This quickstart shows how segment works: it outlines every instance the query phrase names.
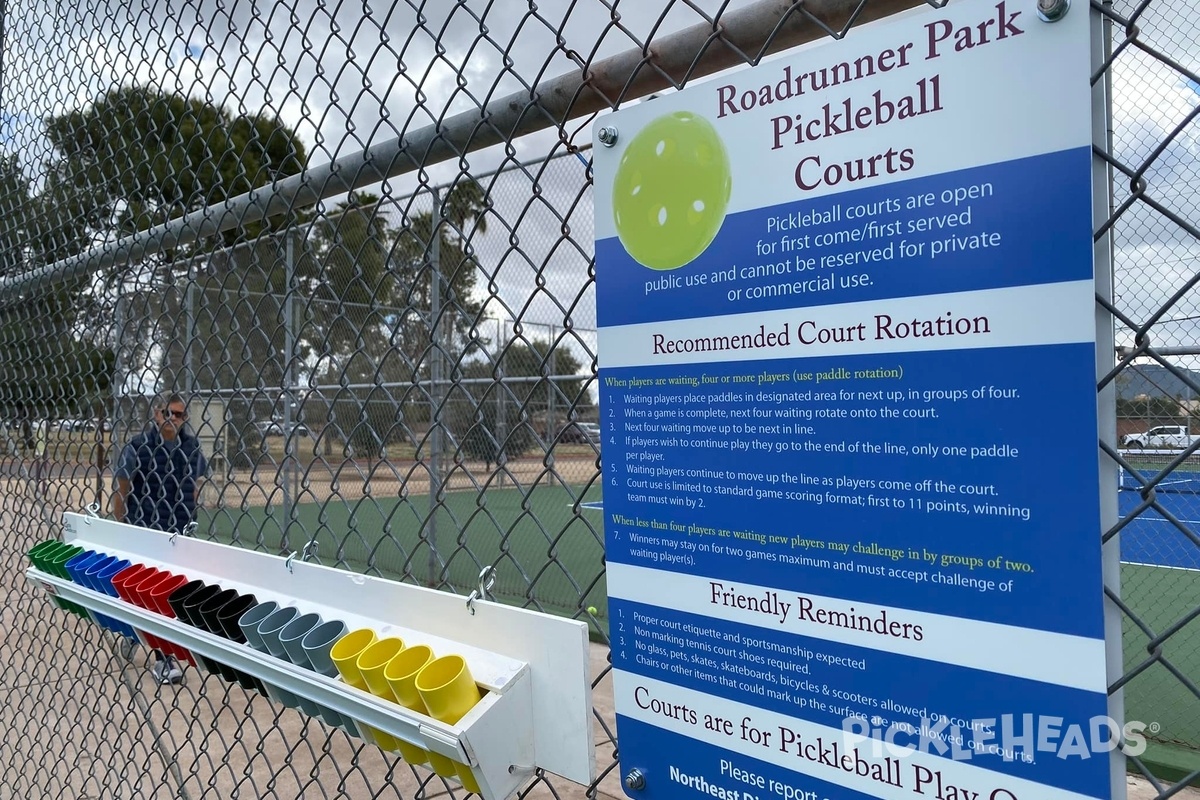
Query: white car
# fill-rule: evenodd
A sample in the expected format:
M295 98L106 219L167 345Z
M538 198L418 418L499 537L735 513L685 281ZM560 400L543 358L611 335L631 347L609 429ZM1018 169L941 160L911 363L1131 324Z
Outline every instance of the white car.
M285 436L285 427L284 423L277 421L265 421L263 422L258 422L255 426L261 435L265 437L272 436ZM311 436L311 432L304 423L292 423L286 430L293 435L300 437L307 437Z
M563 443L591 444L599 447L601 435L599 423L574 422L567 425L562 429L559 435L559 441Z
M1196 437L1190 434L1186 425L1165 425L1153 427L1144 432L1128 434L1123 438L1123 446L1132 449L1184 449L1189 446L1195 441Z

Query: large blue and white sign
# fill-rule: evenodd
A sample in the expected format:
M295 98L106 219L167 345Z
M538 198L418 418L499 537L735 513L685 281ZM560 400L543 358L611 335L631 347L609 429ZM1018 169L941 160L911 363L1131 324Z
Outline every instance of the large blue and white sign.
M640 770L646 783L630 795L653 800L711 797L721 800L1069 800L1111 797L1109 756L1119 731L1107 716L1098 487L1088 10L1082 4L1053 24L1037 19L1035 0L967 0L903 15L621 111L597 123L610 129L595 147L596 244L605 526L621 771ZM1135 749L1140 731L1125 727Z

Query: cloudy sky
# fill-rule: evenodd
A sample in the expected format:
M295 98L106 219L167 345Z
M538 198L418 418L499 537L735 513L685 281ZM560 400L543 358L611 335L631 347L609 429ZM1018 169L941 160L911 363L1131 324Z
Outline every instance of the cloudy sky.
M1200 127L1189 119L1200 105L1200 86L1194 80L1200 69L1200 12L1190 0L1154 0L1138 22L1140 40L1150 50L1164 55L1188 72L1182 73L1151 52L1138 48L1126 48L1118 58L1113 81L1113 152L1125 164L1138 169L1145 165L1146 196L1163 208L1158 211L1146 203L1133 203L1113 228L1116 252L1114 269L1117 304L1136 321L1145 320L1160 310L1200 269L1200 243L1169 215L1175 216L1193 226L1200 225ZM1169 347L1196 346L1200 341L1200 295L1194 289L1178 299L1152 333L1153 340ZM1118 207L1130 198L1130 179L1117 175L1113 199ZM1117 344L1132 344L1132 332L1120 328ZM1132 13L1134 3L1118 2L1115 9L1122 14ZM1198 359L1184 357L1178 360L1195 369Z
M48 155L39 120L86 105L114 85L136 82L210 99L236 111L272 113L297 131L308 149L310 166L331 162L520 91L650 41L747 5L750 0L669 2L579 0L530 3L511 0L375 4L204 0L186 4L157 0L139 4L113 0L89 5L61 3L49 14L43 4L11 8L1 107L15 116L4 140L35 173ZM587 171L592 119L584 118L503 145L470 154L463 165L455 161L430 166L425 175L407 174L375 190L415 213L430 208L427 196L411 202L405 198L422 185L447 183L466 170L477 175L519 163L533 162L487 179L494 207L486 234L472 235L472 245L487 274L479 279L480 294L491 298L487 310L499 319L520 318L525 336L559 336L568 321L574 332L564 341L588 370L596 348L595 300L589 281L593 212ZM563 155L546 165L536 162L550 152ZM559 142L564 137L581 152L573 154ZM511 336L513 327L498 323L501 336Z
M113 85L136 81L212 99L235 111L272 112L296 129L308 147L312 166L335 160L560 75L703 21L702 14L731 13L750 3L713 0L551 0L532 4L516 0L362 3L266 2L262 0L224 0L60 3L10 3L0 103L0 137L35 170L46 154L38 119L82 106ZM478 175L510 161L534 160L552 151L563 155L550 164L511 170L491 185L495 210L487 234L472 241L487 274L479 283L508 309L538 332L560 329L568 317L578 332L578 354L594 348L595 309L588 274L593 217L585 153L572 156L558 143L560 132L554 127L503 147L469 155L466 167ZM1120 56L1114 75L1114 149L1123 162L1139 166L1200 103L1196 84L1178 70L1134 47ZM1163 215L1140 203L1124 213L1117 227L1117 302L1138 320L1153 312L1200 266L1200 244ZM1148 195L1185 219L1198 223L1197 126L1180 130L1147 171ZM1153 0L1139 23L1142 41L1196 72L1200 15L1189 0ZM1172 345L1195 343L1200 310L1194 291L1179 301L1155 337ZM425 183L452 179L465 165L451 161L389 183L384 192L399 199ZM580 119L561 134L584 149L591 140L590 119ZM1128 181L1118 178L1116 202L1126 199ZM1116 10L1129 14L1133 3L1123 0Z

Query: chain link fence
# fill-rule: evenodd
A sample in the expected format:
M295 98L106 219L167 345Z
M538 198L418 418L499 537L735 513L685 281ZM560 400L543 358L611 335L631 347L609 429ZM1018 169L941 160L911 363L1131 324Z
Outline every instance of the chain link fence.
M1102 155L1112 170L1111 215L1097 226L1098 238L1109 236L1113 252L1113 295L1099 300L1114 316L1118 361L1100 383L1102 399L1114 398L1121 481L1118 500L1121 520L1104 538L1122 537L1121 600L1112 586L1105 591L1123 612L1124 674L1112 687L1123 691L1127 716L1148 721L1155 742L1144 758L1169 760L1175 777L1200 775L1200 531L1200 496L1193 492L1196 406L1198 346L1196 281L1200 215L1195 204L1197 130L1193 122L1200 109L1196 34L1200 32L1200 18L1189 4L1115 4L1102 6L1108 28L1106 67L1098 77L1111 85L1111 133ZM1149 766L1131 759L1139 770Z
M110 504L118 449L148 423L150 397L171 389L189 398L189 422L211 460L198 536L466 595L484 567L494 567L496 600L587 620L595 633L597 695L609 691L597 412L589 133L596 115L808 41L827 39L914 5L909 0L710 2L667 0L620 6L600 0L543 5L461 1L380 6L277 4L0 4L0 556L5 567L0 720L0 798L419 797L463 790L398 758L220 679L192 672L181 687L158 686L147 672L147 654L49 605L23 581L30 546L58 534L62 512ZM1151 749L1129 763L1163 800L1200 776L1200 503L1197 342L1200 218L1197 207L1200 11L1177 0L1093 4L1105 32L1106 60L1094 79L1111 87L1110 139L1096 150L1111 171L1112 211L1095 225L1112 252L1113 292L1098 292L1098 315L1115 319L1118 350L1098 392L1117 429L1100 444L1120 472L1120 523L1103 537L1122 536L1121 585L1105 588L1123 620L1124 674L1110 689L1123 694L1127 719L1151 722ZM587 788L541 773L524 795L621 795L612 716L596 714L598 780ZM1185 439L1144 441L1151 429L1172 427Z

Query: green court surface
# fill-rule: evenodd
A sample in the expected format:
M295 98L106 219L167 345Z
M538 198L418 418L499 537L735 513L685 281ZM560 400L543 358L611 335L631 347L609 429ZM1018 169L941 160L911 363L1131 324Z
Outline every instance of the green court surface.
M480 570L494 566L493 600L573 616L592 605L605 616L604 552L601 510L583 505L600 501L599 488L539 484L531 487L446 492L432 510L428 495L394 496L295 504L289 517L280 505L209 509L200 520L199 536L275 554L301 553L311 537L317 539L316 561L417 584L453 589L466 596L478 586Z
M1124 687L1126 719L1159 727L1144 758L1167 767L1178 760L1178 770L1171 770L1179 777L1200 767L1200 715L1196 696L1160 661L1150 665ZM1200 607L1200 571L1123 563L1121 575L1121 599L1149 630L1153 636L1160 636ZM1190 623L1166 639L1162 646L1162 659L1193 682L1200 680L1200 619L1192 619ZM1126 671L1137 670L1150 656L1147 647L1152 637L1127 617L1123 622L1124 658Z

